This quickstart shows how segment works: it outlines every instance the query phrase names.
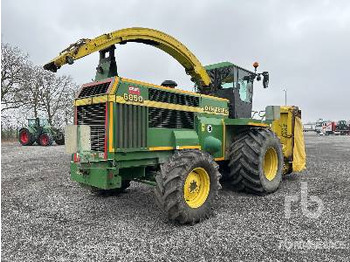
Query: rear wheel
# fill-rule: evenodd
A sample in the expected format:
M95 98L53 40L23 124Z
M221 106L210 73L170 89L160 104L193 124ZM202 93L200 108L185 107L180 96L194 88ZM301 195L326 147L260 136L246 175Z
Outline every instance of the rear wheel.
M63 133L59 132L58 132L54 138L55 141L57 145L62 146L60 145L64 145L64 137Z
M52 145L53 141L52 137L51 135L47 133L44 133L40 135L38 139L38 144L42 146L48 146Z
M160 172L156 177L157 185L155 189L156 198L160 206L167 214L169 219L175 221L182 223L180 224L190 223L194 224L210 216L215 201L217 197L218 191L221 187L219 181L221 176L218 170L218 166L210 155L206 152L195 150L177 151L166 163L161 166Z
M27 128L22 128L19 132L19 142L24 146L29 146L33 144L34 142L35 141L33 136Z
M234 189L241 191L245 191L258 194L270 193L276 191L278 188L282 179L283 165L283 156L281 144L278 137L270 129L254 128L245 131L237 137L235 141L232 144L230 150L230 159L229 163L230 171L230 183Z

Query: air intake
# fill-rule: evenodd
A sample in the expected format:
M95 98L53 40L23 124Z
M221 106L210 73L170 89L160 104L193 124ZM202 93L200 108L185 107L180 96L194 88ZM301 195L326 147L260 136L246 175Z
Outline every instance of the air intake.
M89 125L91 129L91 150L96 151L104 152L105 140L105 117L106 103L101 104L87 105L77 107L77 125Z
M78 98L94 96L96 95L103 94L107 93L108 88L111 82L112 81L107 81L109 82L98 83L94 85L91 85L83 87L79 94Z
M149 108L149 127L170 128L184 128L193 129L194 127L194 113L192 112L183 111L167 109L157 108Z
M157 89L151 89L153 88L149 89L149 100L154 101L168 103L183 105L197 107L199 106L199 97L188 95L170 92Z
M147 108L143 106L138 106L123 104L117 104L117 139L116 143L118 148L122 149L133 148L145 148L147 145L146 135L147 123Z

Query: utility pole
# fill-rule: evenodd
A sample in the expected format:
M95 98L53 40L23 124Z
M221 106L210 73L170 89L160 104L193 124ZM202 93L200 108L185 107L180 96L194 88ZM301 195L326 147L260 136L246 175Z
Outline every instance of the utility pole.
M285 96L285 105L287 105L287 89L283 89Z

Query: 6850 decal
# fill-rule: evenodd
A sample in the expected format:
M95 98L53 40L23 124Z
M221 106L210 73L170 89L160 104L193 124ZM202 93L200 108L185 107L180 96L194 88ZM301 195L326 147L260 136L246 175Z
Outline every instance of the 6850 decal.
M123 96L123 97L125 101L134 102L143 103L144 101L143 97L139 95L133 94L124 93Z

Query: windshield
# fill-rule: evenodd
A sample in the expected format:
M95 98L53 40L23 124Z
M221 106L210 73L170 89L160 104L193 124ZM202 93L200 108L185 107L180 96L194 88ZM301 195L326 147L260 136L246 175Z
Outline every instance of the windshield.
M36 120L34 119L28 119L28 126L31 127L35 127L36 125Z
M41 119L39 120L40 122L40 126L44 126L48 125L48 123L47 119Z
M234 67L233 68L230 73L228 73L226 77L223 78L221 82L221 86L223 89L232 88L238 88L240 99L245 102L251 103L252 102L252 98L253 82L250 76L251 73L247 71L240 68Z

